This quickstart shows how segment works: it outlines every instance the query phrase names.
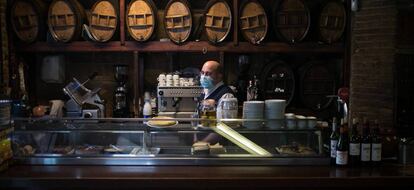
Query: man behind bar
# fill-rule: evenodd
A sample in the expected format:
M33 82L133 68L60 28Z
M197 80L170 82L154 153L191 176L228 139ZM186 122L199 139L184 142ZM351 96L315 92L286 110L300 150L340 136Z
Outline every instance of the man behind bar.
M202 100L211 99L215 99L216 105L220 105L221 100L225 98L233 98L235 97L231 88L224 84L223 79L223 73L222 66L219 62L215 61L208 61L204 63L204 64L200 73L200 84L204 89L204 93L201 97ZM209 133L206 137L202 138L198 137L194 140L203 139L200 141L208 142L211 144L216 144L220 140L220 136L215 133Z

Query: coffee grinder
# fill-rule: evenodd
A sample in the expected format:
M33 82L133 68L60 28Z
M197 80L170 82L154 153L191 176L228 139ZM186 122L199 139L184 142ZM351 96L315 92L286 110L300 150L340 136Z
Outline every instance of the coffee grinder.
M116 86L114 94L113 111L113 117L116 118L124 118L129 117L129 112L127 96L127 91L126 84L128 76L128 66L126 65L115 65L114 68L114 76L117 83L117 88Z

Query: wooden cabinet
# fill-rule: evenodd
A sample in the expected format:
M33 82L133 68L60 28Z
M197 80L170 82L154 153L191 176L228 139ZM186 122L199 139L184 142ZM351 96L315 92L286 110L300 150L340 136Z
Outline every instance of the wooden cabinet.
M129 33L126 22L126 13L131 0L109 0L116 3L119 18L118 27L112 39L104 43L80 40L60 43L49 40L38 41L28 44L15 41L17 55L25 58L29 65L33 65L30 71L33 85L29 85L34 97L38 97L39 102L42 98L43 88L50 88L36 78L42 57L49 54L64 54L71 58L66 67L71 67L71 62L78 62L76 68L72 68L71 72L67 71L66 82L70 81L73 75L81 78L80 74L88 70L97 69L103 70L104 76L99 79L104 79L109 87L105 90L107 102L111 102L111 88L112 69L106 64L100 68L101 62L112 64L126 64L130 66L130 98L136 102L134 110L138 110L138 99L142 96L144 91L154 89L153 82L160 72L172 72L189 65L193 68L200 68L203 62L209 59L214 59L224 64L226 83L239 80L237 75L239 55L248 55L253 63L247 77L251 78L255 75L261 75L266 65L271 63L275 59L281 59L294 67L298 79L299 68L312 61L324 60L329 64L334 64L338 71L337 74L340 86L349 85L349 44L350 22L347 21L345 32L340 41L330 44L320 42L318 34L318 17L325 0L304 0L310 4L310 18L311 25L307 36L300 42L290 44L278 39L273 25L275 4L279 1L259 0L266 12L269 22L267 37L256 46L244 39L240 31L239 11L245 0L226 0L232 12L232 25L230 31L225 40L216 44L209 42L204 30L199 30L192 33L192 37L186 42L179 45L165 39L167 38L162 21L165 8L169 0L154 0L157 14L157 22L154 26L154 37L150 38L145 42L138 42ZM194 28L205 28L200 22L209 1L189 0L190 5L194 20ZM89 9L98 0L82 0L85 9ZM294 96L298 108L306 106L301 104L299 96ZM58 92L62 85L54 85L54 90ZM346 0L344 4L349 7L350 1ZM74 72L73 69L82 69L82 72ZM307 109L309 113L313 113L311 109ZM350 9L346 8L348 15Z

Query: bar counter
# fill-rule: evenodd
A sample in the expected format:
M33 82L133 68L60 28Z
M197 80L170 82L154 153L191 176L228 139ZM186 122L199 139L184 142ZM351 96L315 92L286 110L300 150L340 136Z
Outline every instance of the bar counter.
M32 166L20 165L12 166L6 171L0 173L0 189L334 189L382 189L386 188L393 189L407 188L412 189L414 185L414 165L382 164L384 165L372 168L340 168L329 166L198 166L83 166Z

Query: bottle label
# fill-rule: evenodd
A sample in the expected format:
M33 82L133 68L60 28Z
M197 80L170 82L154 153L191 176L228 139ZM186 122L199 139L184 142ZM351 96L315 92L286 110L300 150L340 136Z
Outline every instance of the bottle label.
M348 151L337 151L336 154L336 164L339 165L347 165L348 163Z
M373 142L372 147L372 153L371 151L372 157L372 161L381 161L382 145L383 144L377 143L374 144Z
M370 156L371 150L371 144L367 144L363 143L361 145L361 161L370 161L370 160L371 154Z
M349 152L350 150L350 155L353 156L359 156L360 154L360 145L362 144L358 143L350 143Z
M338 140L331 140L330 149L331 147L330 151L331 149L330 154L331 152L331 158L336 158L336 147Z

